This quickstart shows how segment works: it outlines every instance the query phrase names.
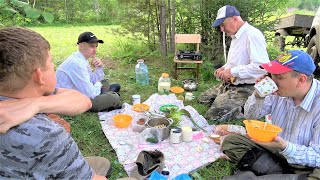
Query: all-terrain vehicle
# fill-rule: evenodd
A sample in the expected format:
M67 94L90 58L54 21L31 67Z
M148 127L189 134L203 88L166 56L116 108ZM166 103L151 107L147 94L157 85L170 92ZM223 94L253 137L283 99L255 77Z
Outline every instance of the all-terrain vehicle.
M319 7L313 20L309 33L306 37L306 41L308 42L307 51L307 53L311 55L315 62L317 67L317 74L319 74L320 73L319 69L320 70L320 48L320 7Z
M274 29L275 31L275 38L273 42L276 47L278 47L279 50L284 51L284 49L286 45L297 46L298 48L307 47L308 43L307 44L306 36L309 34L311 25L314 17L313 16L297 14L294 14L286 17L280 18ZM285 42L285 37L288 36L294 36L294 37L293 41L289 42Z

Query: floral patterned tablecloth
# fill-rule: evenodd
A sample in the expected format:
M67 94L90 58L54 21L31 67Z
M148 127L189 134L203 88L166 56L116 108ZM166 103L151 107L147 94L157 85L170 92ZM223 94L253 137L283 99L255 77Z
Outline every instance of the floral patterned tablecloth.
M111 118L116 114L121 113L131 114L133 116L137 115L138 113L132 110L130 104L124 103L122 109L120 109L108 112L101 112L98 114L101 121L103 131L109 141L109 142L116 152L120 163L124 166L124 168L129 175L131 170L135 167L135 162L140 151L145 150L153 150L157 149L163 153L165 157L165 163L170 172L169 179L172 179L178 175L184 173L189 173L198 169L214 161L218 158L224 156L220 150L220 146L216 144L212 140L207 138L208 142L203 140L202 136L205 136L205 133L199 131L193 132L194 138L192 142L182 142L178 144L173 144L167 139L158 144L152 145L142 144L140 140L140 133L134 132L131 126L127 128L122 128L120 129L114 126ZM209 125L203 116L201 116L192 106L184 106L183 101L177 99L175 94L164 95L154 94L143 103L149 105L151 110L159 110L159 107L165 104L173 104L188 111L199 126L205 129L209 132L211 132L215 125ZM180 124L183 126L186 125L193 127L193 124L187 116L182 116L182 120ZM202 151L198 151L201 145Z

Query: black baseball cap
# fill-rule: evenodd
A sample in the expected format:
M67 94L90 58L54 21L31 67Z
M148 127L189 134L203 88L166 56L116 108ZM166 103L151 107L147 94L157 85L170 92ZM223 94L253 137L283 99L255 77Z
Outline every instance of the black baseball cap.
M103 43L105 42L102 40L97 39L97 37L91 32L85 32L79 35L77 44L84 42L91 43L96 43L94 42Z

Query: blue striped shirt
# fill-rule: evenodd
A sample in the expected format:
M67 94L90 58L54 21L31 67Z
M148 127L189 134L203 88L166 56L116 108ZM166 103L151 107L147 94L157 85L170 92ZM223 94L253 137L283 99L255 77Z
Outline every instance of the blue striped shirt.
M100 81L103 80L105 75L102 68L96 68L94 73L91 69L89 63L81 53L81 52L77 51L71 55L58 67L56 71L57 83L57 88L63 88L74 89L79 91L90 98L93 99L101 93L101 89L102 85Z
M258 119L263 117L268 114L272 114L272 123L282 128L283 131L278 135L288 142L287 147L280 153L287 159L288 163L312 167L320 167L320 101L320 82L314 78L312 85L304 100L299 105L295 106L292 98L284 97L273 95L268 96L264 99L256 98L254 94L249 97L245 105L245 117L249 119Z

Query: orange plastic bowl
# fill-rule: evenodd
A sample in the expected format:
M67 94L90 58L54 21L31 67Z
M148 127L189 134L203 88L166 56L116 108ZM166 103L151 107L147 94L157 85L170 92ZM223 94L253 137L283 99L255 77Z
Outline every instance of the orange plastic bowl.
M133 118L131 115L125 114L118 114L112 117L112 118L116 127L120 128L124 128L128 127L131 123Z
M171 87L170 90L172 92L176 94L179 94L184 92L184 89L182 87L174 86L175 87Z
M264 122L256 120L251 120L249 121L247 120L242 121L244 122L248 136L253 139L263 142L269 142L273 140L278 134L278 133L282 131L283 130L279 127L275 125L269 124L267 124Z

